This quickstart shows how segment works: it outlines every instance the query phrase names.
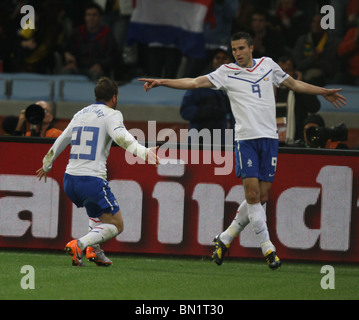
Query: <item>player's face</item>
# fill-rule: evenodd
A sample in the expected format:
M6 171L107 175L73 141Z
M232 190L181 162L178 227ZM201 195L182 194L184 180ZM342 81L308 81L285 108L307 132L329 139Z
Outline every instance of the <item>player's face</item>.
M249 46L246 40L244 39L239 39L241 40L236 40L231 43L232 48L232 52L235 59L239 66L245 68L249 68L253 66L253 57L252 59L253 46Z

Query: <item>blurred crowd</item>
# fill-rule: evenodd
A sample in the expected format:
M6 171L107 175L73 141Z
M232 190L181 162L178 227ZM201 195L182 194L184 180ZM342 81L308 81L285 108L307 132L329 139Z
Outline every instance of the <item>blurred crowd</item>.
M50 74L86 74L90 79L95 80L104 74L120 81L128 81L139 75L162 77L196 76L204 73L218 48L230 45L230 34L239 31L248 31L254 36L254 57L268 56L278 61L284 56L291 58L296 69L304 81L318 85L337 83L352 85L359 85L359 0L215 0L209 8L212 19L205 19L203 29L205 43L206 57L202 58L186 56L175 46L166 46L158 43L154 46L148 43L127 43L127 37L132 14L134 9L132 0L3 0L0 15L0 56L3 72L30 72ZM35 8L35 29L21 29L20 22L24 15L20 11L21 7L28 4ZM335 12L335 28L324 30L321 26L322 15L319 10L325 5L331 5Z

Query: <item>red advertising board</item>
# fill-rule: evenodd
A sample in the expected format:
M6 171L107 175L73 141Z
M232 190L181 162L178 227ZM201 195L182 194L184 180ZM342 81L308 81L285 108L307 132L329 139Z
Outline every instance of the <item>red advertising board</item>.
M122 234L102 245L107 252L210 256L213 250L213 238L230 224L240 203L245 199L241 180L236 178L234 172L234 157L233 152L177 149L163 150L162 158L183 159L173 164L154 166L138 162L134 157L118 147L112 147L108 161L108 178L112 190L119 202L124 219L125 229ZM359 262L359 152L317 151L312 154L306 150L280 149L276 177L272 187L270 201L266 204L267 220L271 238L281 259L293 259L321 261ZM60 250L70 240L81 236L87 232L88 220L85 210L76 208L64 193L62 179L68 159L69 149L65 150L56 161L46 183L37 180L35 172L42 164L42 159L50 147L52 141L32 139L0 139L0 248L32 248ZM249 225L231 245L230 258L262 257L257 241Z

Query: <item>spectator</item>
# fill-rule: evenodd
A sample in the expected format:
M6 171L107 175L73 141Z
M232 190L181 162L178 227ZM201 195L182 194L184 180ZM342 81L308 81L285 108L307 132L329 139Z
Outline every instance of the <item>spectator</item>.
M115 46L115 42L110 28L106 26L102 25L102 16L103 12L100 6L94 3L90 3L85 10L85 24L80 26L74 31L70 40L69 45L64 55L65 61L65 65L63 69L63 73L78 74L86 74L91 80L95 81L103 75L109 75L114 61Z
M13 47L14 43L13 39L16 39L17 35L17 30L20 24L20 8L19 4L15 1L9 0L2 0L2 6L0 12L0 61L2 61L3 67L3 72L11 72L12 65L10 57L13 52ZM1 64L0 67L1 70Z
M43 108L44 112L44 118L39 124L35 125L31 125L29 130L29 126L27 126L26 121L25 115L26 109L23 109L20 114L18 120L15 131L13 135L19 136L23 135L28 136L32 136L52 138L56 138L61 135L62 131L53 127L53 122L54 118L51 107L49 103L45 101L37 101L35 104Z
M63 37L62 28L62 21L65 11L62 1L58 0L50 0L42 3L35 18L37 20L29 23L35 23L35 29L21 29L18 37L17 37L12 56L12 70L16 72L52 73L54 66L54 54L61 46Z
M226 133L225 129L234 129L234 118L231 109L228 97L222 90L214 90L206 88L201 89L193 90L189 90L185 93L180 110L181 116L185 119L190 121L189 125L189 129L195 129L199 131L203 129L209 129L213 137L214 129L221 129L221 142L224 146ZM217 49L212 60L210 72L219 68L222 64L226 64L232 62L232 55L225 47ZM191 137L194 138L195 132L189 135L189 142L191 141Z
M358 22L357 23L359 16L359 0L347 0L347 13L346 11L348 18L348 26L351 27L356 26Z
M299 36L309 31L306 27L304 14L296 5L296 0L278 0L276 8L272 15L274 21L274 25L278 27L284 37L284 42L286 47L288 47L290 51L292 51Z
M203 59L189 58L186 67L183 77L192 77L200 75L206 65L211 64L214 55L221 46L228 46L230 43L230 36L232 28L232 24L239 6L239 2L231 0L215 0L213 6L213 21L206 21L204 25L204 34L206 51L207 57Z
M320 102L317 96L298 93L294 92L283 86L281 86L277 89L276 104L276 113L279 138L280 143L292 144L296 140L303 139L303 121L308 117L309 113L315 113L319 111L320 107ZM285 72L295 79L301 80L301 73L295 70L293 59L290 57L284 56L278 59L278 64L283 70Z
M2 124L2 129L5 135L13 135L14 132L16 128L18 121L18 117L14 116L7 116L3 119Z
M105 7L104 22L112 29L114 38L116 42L117 55L120 59L122 56L126 40L126 37L133 7L133 3L132 0L106 0L105 3Z
M330 4L331 5L333 1L337 1L344 2L347 0L300 0L296 2L296 6L304 13L304 22L307 27L308 31L306 32L309 32L310 27L313 16L319 12L322 7L322 6Z
M359 17L357 20L357 26L350 28L347 32L344 38L339 45L337 53L342 59L343 68L341 68L338 74L333 81L334 82L350 85L355 85L359 86Z
M203 32L204 22L209 11L210 1L204 1L201 6L197 1L178 1L158 0L154 1L142 0L137 0L135 9L133 11L127 35L127 44L130 46L136 44L138 45L138 60L144 71L143 73L156 77L176 78L181 70L179 68L183 57L189 57L198 59L202 59L206 57L204 34Z
M293 53L295 62L298 68L303 74L303 81L322 86L330 82L335 73L336 59L336 55L338 43L337 39L333 37L325 30L321 29L321 14L317 14L312 18L311 30L310 32L300 37L297 41Z
M348 14L348 0L330 0L329 3L334 9L335 27L334 29L329 31L331 34L339 38L343 38L347 28L349 12Z
M159 43L151 43L147 45L146 44L143 53L145 53L147 57L145 57L145 65L146 73L154 77L176 78L182 58L182 54L180 50L174 45L167 45Z
M232 27L232 23L235 16L237 12L239 5L238 1L228 0L214 0L214 26L208 20L204 25L204 33L206 45L206 49L215 51L222 46L227 46L230 42L230 36ZM211 60L212 60L213 55L212 53Z
M114 66L116 79L120 78L124 80L126 79L131 80L133 77L128 73L131 73L130 67L134 65L137 61L136 48L133 46L126 46L126 38L129 24L134 5L132 0L95 0L96 3L99 4L104 11L103 20L104 24L105 24L112 29L112 33L116 43L116 51L115 55L116 57Z
M268 56L275 60L276 60L282 55L284 50L283 35L279 32L271 28L269 20L267 11L258 9L253 12L251 19L251 32L253 39L254 48L253 53L253 58L259 58L263 56Z

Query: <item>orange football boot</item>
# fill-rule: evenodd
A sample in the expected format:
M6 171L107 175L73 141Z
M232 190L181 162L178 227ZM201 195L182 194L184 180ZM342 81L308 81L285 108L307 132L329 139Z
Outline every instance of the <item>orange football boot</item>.
M65 250L67 254L71 256L73 266L84 266L83 262L82 261L83 252L82 251L79 247L77 243L77 240L72 240L66 245L64 250Z
M86 258L90 261L94 262L98 266L102 266L106 267L112 265L112 261L105 256L104 251L100 249L96 249L90 246L89 245L86 249Z

